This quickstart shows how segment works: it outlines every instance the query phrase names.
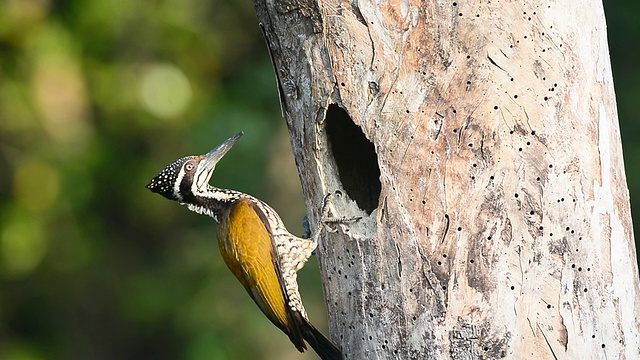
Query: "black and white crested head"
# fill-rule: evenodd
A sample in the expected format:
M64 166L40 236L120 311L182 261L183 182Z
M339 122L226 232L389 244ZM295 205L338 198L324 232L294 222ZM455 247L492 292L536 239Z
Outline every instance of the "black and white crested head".
M180 193L180 185L184 179L184 175L195 168L195 166L199 160L197 156L188 156L177 160L170 164L151 180L147 187L151 191L159 194L170 200L182 202L184 195ZM189 163L186 167L185 165Z
M207 214L215 218L221 204L237 198L239 193L231 190L219 189L209 185L209 181L218 162L231 148L243 133L239 132L206 154L198 156L188 156L177 160L170 164L151 180L147 187L151 191L159 194L170 200L177 201L188 206L191 211Z

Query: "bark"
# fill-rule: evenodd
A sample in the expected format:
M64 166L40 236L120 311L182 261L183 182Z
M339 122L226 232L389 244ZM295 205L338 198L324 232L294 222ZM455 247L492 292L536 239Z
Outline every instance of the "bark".
M281 99L312 223L317 222L323 194L339 189L345 195L332 202L332 216L364 216L359 222L334 226L336 233L324 233L318 251L333 340L342 348L346 359L497 359L640 359L640 298L636 258L602 4L599 0L535 1L426 1L256 0L256 11L273 58L281 93Z

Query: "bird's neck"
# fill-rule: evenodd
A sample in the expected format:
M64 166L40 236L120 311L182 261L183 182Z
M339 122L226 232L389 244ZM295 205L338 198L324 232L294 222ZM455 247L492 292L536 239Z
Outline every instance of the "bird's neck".
M206 189L193 195L193 199L185 203L190 210L200 214L208 215L218 222L221 211L239 199L249 196L241 192L233 190L217 188L209 185Z

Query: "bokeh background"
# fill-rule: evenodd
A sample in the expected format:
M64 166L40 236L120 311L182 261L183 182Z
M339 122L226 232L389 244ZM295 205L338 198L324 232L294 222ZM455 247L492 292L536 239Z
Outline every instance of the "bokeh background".
M284 120L280 116L276 85L268 54L250 0L164 0L142 1L94 0L0 0L0 359L19 360L62 359L315 359L314 355L301 356L263 316L227 270L218 253L213 222L145 190L145 185L164 165L183 155L203 153L241 129L247 133L215 170L214 183L257 195L277 208L293 233L302 234L301 219L305 211ZM640 204L640 65L640 3L636 0L606 0L605 4L627 172L633 204ZM326 318L315 258L301 273L301 285L311 319L325 331Z

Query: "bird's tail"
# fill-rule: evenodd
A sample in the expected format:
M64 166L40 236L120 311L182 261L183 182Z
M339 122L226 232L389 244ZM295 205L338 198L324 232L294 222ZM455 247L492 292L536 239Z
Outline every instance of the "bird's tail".
M328 339L319 331L311 324L307 321L305 321L306 325L302 331L303 337L306 341L309 344L322 360L341 360L343 359L341 351Z

